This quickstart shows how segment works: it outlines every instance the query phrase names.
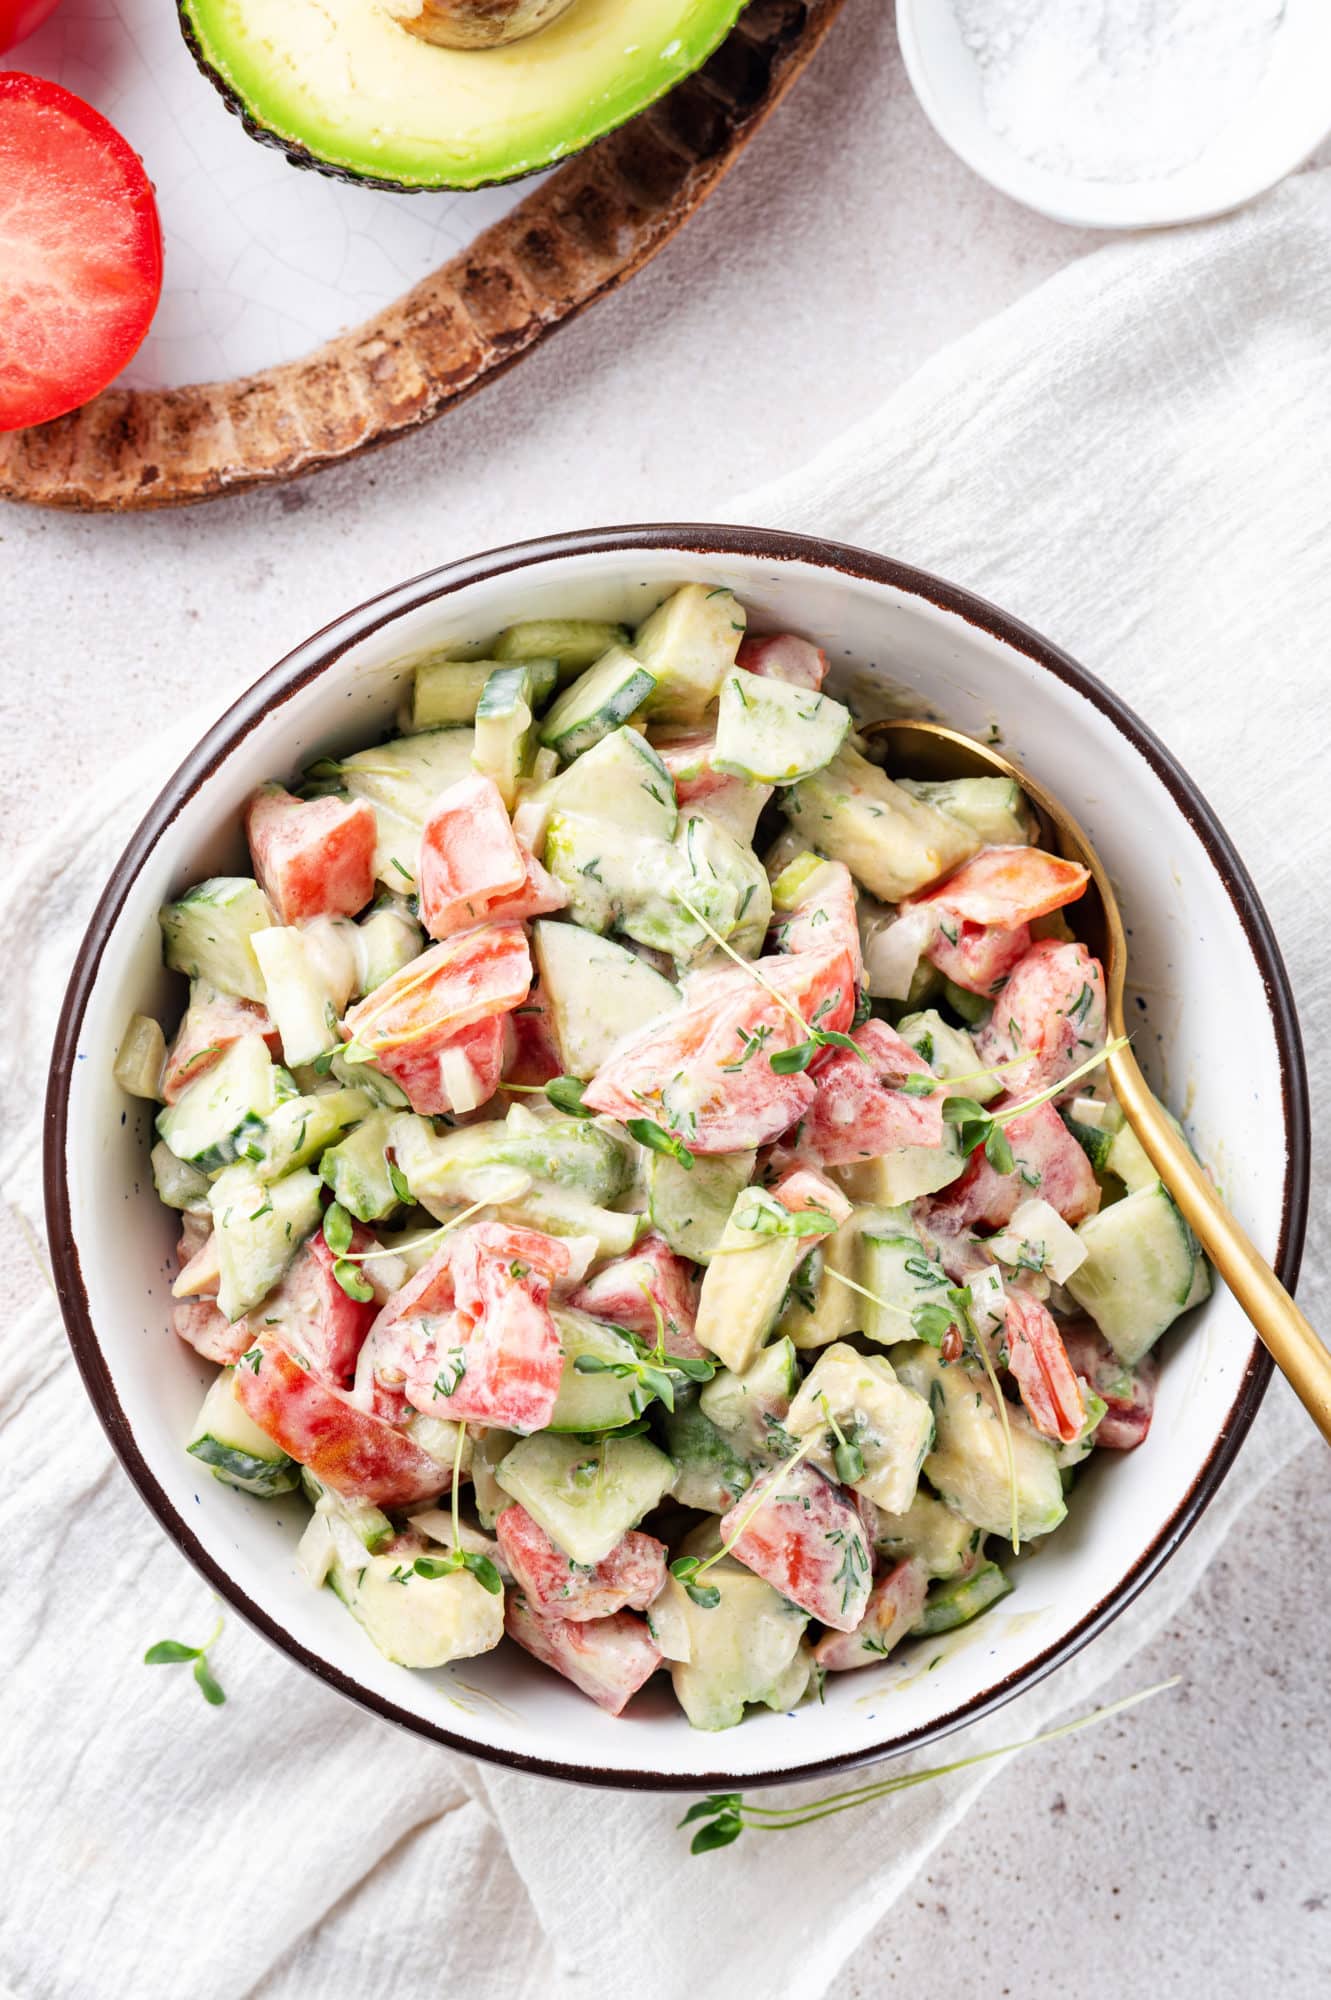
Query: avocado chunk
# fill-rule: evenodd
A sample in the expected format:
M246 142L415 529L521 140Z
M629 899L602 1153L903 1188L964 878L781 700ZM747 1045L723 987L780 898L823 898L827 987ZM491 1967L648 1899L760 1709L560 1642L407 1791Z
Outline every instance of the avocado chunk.
M270 0L180 0L181 28L199 66L257 138L280 147L296 165L316 165L338 177L403 189L477 186L514 179L567 157L640 112L705 62L733 26L744 0L575 0L561 12L522 0L523 38L489 48L441 46L422 36L446 14L474 17L481 10L469 0L323 0L319 8L273 7Z

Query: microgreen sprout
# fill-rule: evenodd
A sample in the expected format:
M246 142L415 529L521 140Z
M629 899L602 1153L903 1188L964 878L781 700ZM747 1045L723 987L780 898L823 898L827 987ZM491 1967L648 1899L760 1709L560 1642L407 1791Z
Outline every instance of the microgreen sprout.
M349 1248L352 1238L352 1221L347 1211L334 1201L324 1213L323 1236L334 1256L333 1276L347 1295L363 1302L374 1297L373 1289L358 1266L384 1258L398 1257L403 1253L394 1245L382 1245L373 1251L355 1252ZM483 1210L509 1197L501 1191L470 1204L435 1229L415 1238L412 1245L413 1251L455 1229ZM328 1233L331 1218L333 1234ZM520 1181L525 1185L525 1177L517 1176ZM514 1193L520 1191L515 1180Z
M672 1157L688 1171L693 1171L694 1155L677 1135L667 1130L652 1120L644 1117L636 1117L626 1120L626 1129L632 1138L650 1150Z
M193 1647L173 1640L164 1640L149 1647L143 1657L144 1663L153 1666L193 1663L193 1677L207 1703L212 1706L223 1706L227 1697L209 1667L207 1655L223 1630L223 1619L219 1616L212 1632L202 1646Z
M500 1573L493 1561L483 1553L464 1549L462 1544L459 1494L462 1455L466 1439L466 1425L458 1423L453 1463L451 1495L452 1546L444 1557L418 1556L411 1565L413 1573L427 1579L437 1579L465 1569L492 1595L502 1595L503 1585Z
M925 1770L891 1775L856 1788L792 1807L770 1808L749 1804L741 1793L713 1794L691 1806L678 1826L698 1826L689 1846L692 1854L703 1854L732 1844L746 1828L764 1833L791 1830L858 1807L871 1804L905 1790L1059 1739L1099 1724L1180 1684L1181 1676L1176 1676L1036 1735Z
M1014 1120L1066 1092L1070 1086L1129 1043L1130 1037L1122 1036L1112 1040L1071 1071L1032 1096L991 1113L975 1100L964 1096L949 1096L941 1107L944 1120L955 1127L962 1152L968 1156L982 1146L986 1157L998 1173L1014 1172L1015 1160L1003 1128Z
M834 1462L838 1478L843 1484L852 1485L865 1475L865 1465L862 1452L857 1444L847 1440L836 1418L831 1411L826 1395L822 1394L819 1399L824 1417L831 1429L835 1442Z

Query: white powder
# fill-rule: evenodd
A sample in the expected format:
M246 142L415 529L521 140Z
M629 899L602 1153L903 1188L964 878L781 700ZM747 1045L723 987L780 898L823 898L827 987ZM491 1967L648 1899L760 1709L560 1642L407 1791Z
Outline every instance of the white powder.
M1283 0L951 0L963 37L979 68L985 116L992 129L1031 162L1082 180L1126 183L1175 174L1201 156L1250 99L1265 72L1285 10Z

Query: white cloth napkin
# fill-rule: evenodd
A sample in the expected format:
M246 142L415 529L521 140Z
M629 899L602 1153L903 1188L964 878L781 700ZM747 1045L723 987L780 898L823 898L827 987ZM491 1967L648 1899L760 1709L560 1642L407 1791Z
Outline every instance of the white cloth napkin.
M8 1310L0 1332L4 1544L9 1554L0 1654L5 1752L0 1970L21 2000L207 1993L210 2000L459 1991L514 2000L618 1993L719 2000L751 1982L756 1938L767 2000L816 1997L993 1774L994 1766L816 1828L689 1859L673 1799L578 1791L468 1763L367 1718L302 1674L232 1618L214 1656L229 1705L206 1709L184 1670L145 1670L139 1656L158 1637L205 1638L214 1617L209 1594L150 1520L121 1473L81 1391L39 1270L37 1105L58 998L94 894L139 812L203 724L197 716L146 750L55 834L0 908L11 968L0 1064ZM1305 1020L1325 1020L1331 1000L1324 766L1331 587L1324 540L1331 504L1331 175L1306 176L1235 219L1099 251L938 357L871 419L798 475L728 508L732 518L828 533L937 569L989 595L1055 637L1114 685L1179 752L1238 840L1280 934ZM1146 1596L1063 1671L955 1744L954 1754L1016 1739L1079 1707L1171 1616L1246 1503L1312 1434L1278 1385L1216 1504ZM1325 1244L1313 1244L1302 1291L1312 1316L1331 1321ZM1312 1041L1315 1130L1331 1119L1331 1055L1323 1035Z

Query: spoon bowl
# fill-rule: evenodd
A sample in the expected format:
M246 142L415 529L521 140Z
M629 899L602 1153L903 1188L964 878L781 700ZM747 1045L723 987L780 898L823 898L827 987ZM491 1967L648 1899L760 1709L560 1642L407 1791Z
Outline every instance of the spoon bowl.
M862 733L869 743L881 747L888 770L928 779L997 774L1016 781L1039 816L1041 841L1051 851L1088 869L1091 880L1075 907L1078 935L1100 961L1104 972L1109 1050L1104 1067L1126 1119L1192 1230L1327 1442L1331 1444L1331 1354L1220 1198L1208 1176L1148 1086L1126 1035L1124 996L1128 953L1126 935L1113 886L1087 834L1056 796L990 745L930 721L892 719L864 725Z

